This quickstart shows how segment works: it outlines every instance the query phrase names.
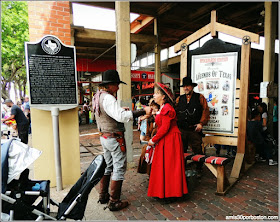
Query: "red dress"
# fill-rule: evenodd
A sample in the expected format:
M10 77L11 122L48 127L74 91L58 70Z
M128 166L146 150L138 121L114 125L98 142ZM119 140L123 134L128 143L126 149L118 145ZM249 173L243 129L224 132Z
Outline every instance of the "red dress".
M182 141L181 137L181 133L177 126L176 119L177 121L175 109L171 105L167 103L162 108L160 112L156 117L155 121L158 127L158 130L156 134L152 139L153 142L156 143L149 182L148 192L148 196L153 197L165 198L172 197L180 197L188 193L187 185L186 181Z

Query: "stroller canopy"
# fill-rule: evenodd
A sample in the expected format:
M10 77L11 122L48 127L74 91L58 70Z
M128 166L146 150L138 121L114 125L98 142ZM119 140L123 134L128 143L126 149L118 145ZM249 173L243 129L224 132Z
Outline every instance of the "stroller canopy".
M15 178L19 175L29 166L41 155L42 151L40 151L34 148L32 148L25 144L21 142L17 139L13 138L12 139L5 141L1 142L1 156L2 178L2 193L6 192L7 183L8 184Z

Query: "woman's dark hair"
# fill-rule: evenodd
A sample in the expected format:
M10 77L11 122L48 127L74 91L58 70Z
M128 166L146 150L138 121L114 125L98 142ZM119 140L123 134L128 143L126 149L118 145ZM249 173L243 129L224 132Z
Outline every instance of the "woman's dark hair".
M150 106L155 106L159 109L160 109L160 105L158 104L153 100L152 100L150 104Z
M258 105L262 108L262 112L264 112L262 113L267 112L267 107L266 103L263 102Z
M165 102L163 103L168 103L172 106L174 107L174 104L169 97L160 87L155 87L162 93L160 94L165 95L165 99L164 97ZM165 89L171 93L171 96L173 94L171 90L172 89L167 88Z

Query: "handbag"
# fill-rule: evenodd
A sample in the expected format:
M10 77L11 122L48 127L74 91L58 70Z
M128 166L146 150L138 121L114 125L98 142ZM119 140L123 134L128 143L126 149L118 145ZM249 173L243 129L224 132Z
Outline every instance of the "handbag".
M156 149L152 146L147 145L149 146L146 147L145 156L145 161L149 164L151 164L153 159L154 153L154 149Z

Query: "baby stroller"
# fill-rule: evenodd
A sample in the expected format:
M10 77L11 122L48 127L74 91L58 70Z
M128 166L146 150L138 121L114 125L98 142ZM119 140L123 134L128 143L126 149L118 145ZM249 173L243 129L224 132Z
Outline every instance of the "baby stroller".
M21 143L18 139L12 139L5 141L1 141L1 154L2 176L2 188L1 197L2 203L1 220L55 220L65 220L67 217L75 220L80 220L83 218L89 194L91 190L100 180L104 174L106 164L102 155L97 155L88 168L71 189L61 203L58 203L50 199L50 180L32 180L28 179L29 170L25 169L36 160L41 155L41 151L29 147L25 144ZM50 205L52 204L58 207L58 212L50 212ZM14 179L19 176L20 175L19 179Z

